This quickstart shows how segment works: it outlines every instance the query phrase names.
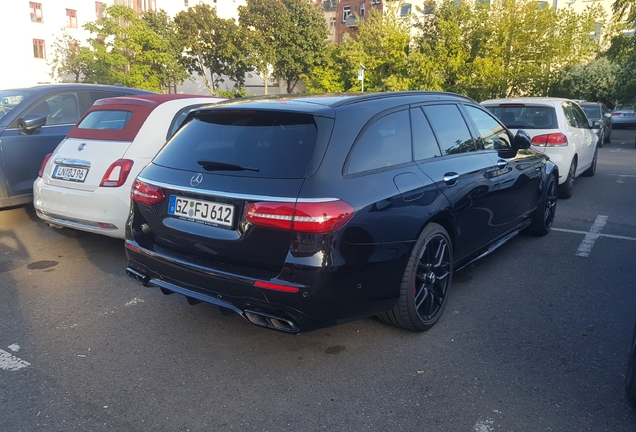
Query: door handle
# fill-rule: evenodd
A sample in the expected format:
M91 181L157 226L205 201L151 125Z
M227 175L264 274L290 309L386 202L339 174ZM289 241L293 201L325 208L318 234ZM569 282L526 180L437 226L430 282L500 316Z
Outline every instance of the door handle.
M443 177L443 181L450 186L451 186L457 183L457 181L460 177L458 173L454 173L452 172L450 173L445 173Z

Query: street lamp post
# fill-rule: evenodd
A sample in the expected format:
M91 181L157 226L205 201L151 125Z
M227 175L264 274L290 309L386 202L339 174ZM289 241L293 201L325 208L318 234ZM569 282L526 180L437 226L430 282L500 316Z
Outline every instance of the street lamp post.
M358 71L358 80L362 81L361 82L361 91L364 92L364 71L366 70L365 66L361 63L360 64L361 69L359 70Z

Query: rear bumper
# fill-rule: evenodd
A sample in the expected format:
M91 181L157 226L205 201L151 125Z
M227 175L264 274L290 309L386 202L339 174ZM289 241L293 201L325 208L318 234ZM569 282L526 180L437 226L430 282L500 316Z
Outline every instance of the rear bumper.
M94 191L84 191L58 187L47 184L39 177L34 184L34 197L33 201L36 214L44 221L54 226L65 227L122 239L125 237L125 224L130 208L129 194L130 186L125 184L119 188L99 188Z
M291 333L305 332L377 314L393 307L399 295L399 283L407 261L400 259L370 264L363 269L357 268L355 272L345 266L336 268L297 266L288 263L279 277L265 281L287 284L298 288L298 292L283 292L256 287L254 278L209 269L140 247L137 242L126 240L126 251L128 259L127 274L145 286L160 288L164 294L178 293L186 296L190 303L205 302L236 312L255 325ZM282 275L293 273L293 283L286 281Z

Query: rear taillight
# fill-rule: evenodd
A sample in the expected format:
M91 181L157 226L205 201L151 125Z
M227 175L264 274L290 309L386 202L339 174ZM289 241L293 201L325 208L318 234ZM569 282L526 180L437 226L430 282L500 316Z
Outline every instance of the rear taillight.
M42 177L45 167L52 155L52 153L50 153L46 155L40 167L38 174L39 177Z
M620 116L623 114L619 112L615 112L610 114L612 114L612 116Z
M101 180L100 187L118 187L122 186L125 182L134 163L132 160L124 159L119 159L112 164L108 169Z
M564 134L560 133L555 133L551 134L538 135L532 138L532 145L539 146L555 147L568 145L568 139Z
M159 187L145 183L137 179L136 179L133 184L131 191L131 201L142 204L151 206L157 204L161 202L165 199L165 195L162 189Z
M253 224L258 226L312 233L325 233L334 231L345 225L354 214L354 208L344 201L338 201L288 203L266 202L247 203L244 212L247 219Z

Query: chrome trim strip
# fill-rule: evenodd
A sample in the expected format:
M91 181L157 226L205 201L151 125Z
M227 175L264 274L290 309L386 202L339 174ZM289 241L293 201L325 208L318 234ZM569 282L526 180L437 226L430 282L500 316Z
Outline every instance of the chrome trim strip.
M101 230L107 232L115 231L117 228L107 229L99 227L97 222L83 220L79 219L69 218L64 218L60 216L47 213L40 210L35 210L38 217L46 222L71 228L88 228Z
M244 194L211 190L207 189L193 188L180 186L149 180L138 175L139 180L159 187L181 191L206 195L212 195L235 199L250 201L262 201L285 202L300 202L305 203L338 201L338 198L305 198L281 197L260 195Z
M58 157L54 161L55 164L59 165L77 167L85 168L90 169L91 165L91 163L87 161L79 160L75 159Z

